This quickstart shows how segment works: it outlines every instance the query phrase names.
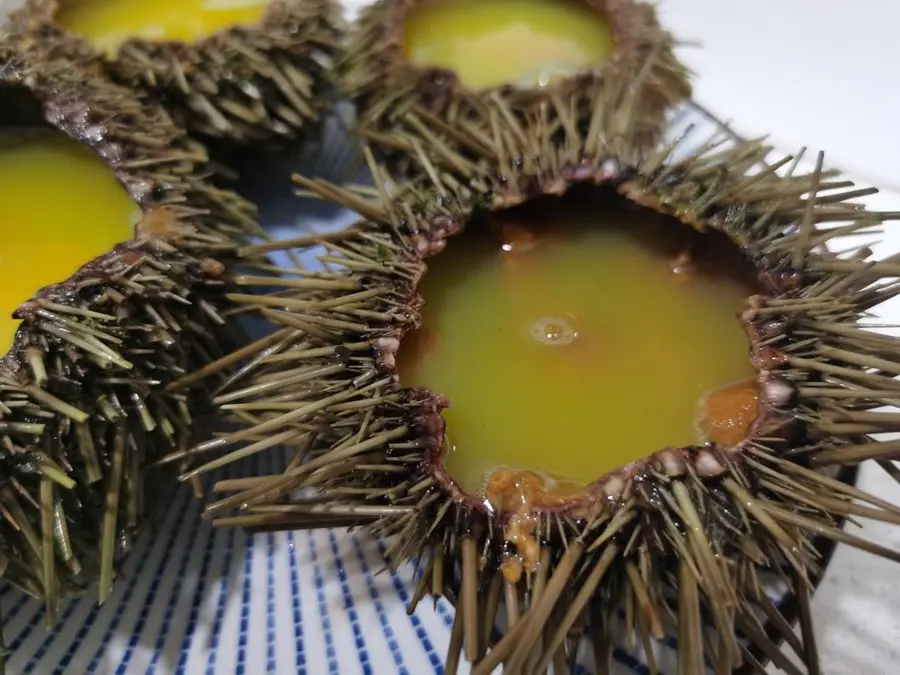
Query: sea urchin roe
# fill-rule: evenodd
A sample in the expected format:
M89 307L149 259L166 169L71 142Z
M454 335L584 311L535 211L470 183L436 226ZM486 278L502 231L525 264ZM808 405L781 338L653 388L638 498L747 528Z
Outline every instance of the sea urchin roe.
M617 198L581 201L568 196L543 206L533 203L469 225L465 232L450 239L445 250L432 258L418 290L423 298L423 329L402 338L397 358L401 384L428 387L449 399L450 405L444 412L448 449L442 460L447 471L465 493L484 496L509 513L515 509L497 492L502 468L523 469L583 486L664 448L692 446L705 440L698 431L698 404L709 392L756 376L750 362L749 340L738 317L751 290L737 274L738 264L719 249L723 247L740 257L730 243L643 209L625 209ZM531 474L523 473L513 481L524 486L532 503L538 501ZM494 485L491 495L483 495L487 480ZM531 233L522 237L511 222ZM692 258L687 273L684 255Z
M511 582L517 581L523 570L530 574L539 562L540 548L536 535L537 521L535 509L560 507L585 494L587 484L562 478L556 478L530 470L504 467L491 471L485 483L482 496L493 511L508 515L505 526L505 540L515 547L516 554L507 556L503 564L504 575Z
M505 578L512 583L517 583L523 571L530 574L536 570L540 560L540 545L536 537L537 519L532 512L526 512L524 506L520 511L512 514L507 521L504 532L505 540L515 547L516 554L507 556L501 568Z
M28 300L42 287L65 280L87 262L113 248L117 243L131 239L140 211L106 164L89 150L63 135L44 132L0 136L0 281L0 355L10 347L18 323L11 315L19 305Z
M594 10L575 0L431 0L410 10L404 22L405 57L415 65L453 70L465 86L477 90L513 83L526 87L544 86L560 76L568 76L604 62L613 50L613 34L608 22Z
M97 48L111 54L123 43L132 37L153 41L168 40L190 42L234 25L254 25L262 19L269 0L72 0L63 4L55 19L61 26L87 39Z
M759 388L755 381L750 380L720 389L710 393L701 401L701 411L698 423L702 433L707 440L725 447L732 447L747 438L759 413Z
M584 491L585 483L562 478L558 479L540 474L536 471L509 467L501 467L490 471L481 494L494 510L509 513L518 512L523 508L542 507L546 508L563 505L568 500Z

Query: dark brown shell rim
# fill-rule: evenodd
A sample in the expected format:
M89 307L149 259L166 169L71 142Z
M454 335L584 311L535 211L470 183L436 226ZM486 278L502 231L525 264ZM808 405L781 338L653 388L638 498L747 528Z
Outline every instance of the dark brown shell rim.
M584 493L559 506L533 508L534 513L549 514L565 512L577 518L599 503L621 498L626 484L652 474L675 478L690 472L702 478L715 478L727 472L729 463L738 462L745 446L760 437L788 440L797 434L796 420L782 410L794 396L793 385L779 376L778 369L785 361L784 355L766 344L769 331L766 321L755 316L752 308L762 305L763 300L790 294L795 288L799 277L796 271L783 268L775 269L764 260L752 260L741 246L729 238L756 271L761 293L747 298L747 308L740 320L749 339L749 361L756 372L760 395L760 409L746 439L731 448L712 444L662 448L641 459L609 472L589 483ZM426 468L455 500L484 515L495 514L483 499L464 491L444 467L443 460L446 449L444 439L445 425L441 411L450 404L446 397L425 387L403 389L410 400L416 400L416 417L409 422L418 432L415 438L428 448ZM640 203L627 197L627 181L618 173L611 173L607 163L606 168L589 175L582 171L561 180L555 184L555 193L562 194L572 187L585 184L614 187L619 195L633 203L671 217L699 232L706 228L700 222L689 222L646 200ZM440 218L432 222L427 235L411 243L425 261L443 250L449 238L462 232L467 224L463 219L451 220ZM403 336L420 323L418 318L403 323L392 337L375 339L376 362L382 374L398 378L395 355L402 346ZM528 198L518 196L496 199L492 212L528 202ZM417 291L407 304L411 311L418 312L423 300Z
M69 304L76 293L81 281L97 277L97 273L114 266L120 261L126 266L131 266L144 254L137 240L138 233L136 228L134 238L116 245L112 250L84 263L68 278L41 288L30 298L22 302L12 315L17 319L25 319L34 315L48 303ZM152 207L153 202L148 193L139 189L122 179L124 170L108 159L120 155L117 144L108 140L107 134L101 129L97 146L89 149L106 162L110 170L127 191L138 208L145 212ZM60 133L83 144L86 118L82 118L79 111L74 108L58 110L54 121L48 120L47 110L41 122L50 125L54 133ZM28 346L26 325L22 324L17 328L12 346L0 359L0 370L4 369L12 373L16 372L23 361L24 353ZM33 94L23 83L14 85ZM2 87L9 83L0 83L0 98L3 94ZM67 123L73 123L73 127L67 128ZM129 174L126 178L134 178Z

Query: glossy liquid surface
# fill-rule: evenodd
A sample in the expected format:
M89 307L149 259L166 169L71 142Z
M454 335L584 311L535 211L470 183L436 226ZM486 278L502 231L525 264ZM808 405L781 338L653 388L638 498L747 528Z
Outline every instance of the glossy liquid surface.
M153 41L173 40L189 42L234 25L253 25L262 19L268 0L75 0L65 4L57 16L58 23L65 28L88 39L98 49L112 53L129 38L141 38Z
M527 481L531 502L548 505L615 469L667 447L681 447L704 441L707 394L756 376L749 362L749 341L737 317L750 288L726 270L740 264L718 254L720 243L741 260L728 243L697 234L679 223L643 210L626 211L608 193L599 204L595 193L587 202L568 197L543 204L537 211L509 211L487 223L473 223L465 233L449 241L446 250L432 259L420 291L425 300L423 329L401 342L400 373L404 385L427 386L450 397L451 407L444 411L449 445L446 466L451 476L470 494L491 493L493 502L509 497L503 485L514 486L513 499L518 500ZM723 402L715 409L722 415L737 412L744 437L757 411L740 408L747 396L735 403ZM504 475L502 467L535 470L540 476ZM706 259L722 261L722 269L700 267ZM751 400L756 386L749 384ZM733 435L736 424L726 425Z
M556 77L570 75L602 62L611 54L614 45L611 27L601 16L576 1L542 0L432 0L411 10L404 23L404 45L406 58L414 64L453 70L467 88L479 90L510 83L529 88L548 84Z
M134 225L141 211L101 159L69 138L48 132L0 138L0 266L0 357L8 350L19 322L10 317L14 310L44 286L65 280L90 260L110 250L115 244L132 238Z

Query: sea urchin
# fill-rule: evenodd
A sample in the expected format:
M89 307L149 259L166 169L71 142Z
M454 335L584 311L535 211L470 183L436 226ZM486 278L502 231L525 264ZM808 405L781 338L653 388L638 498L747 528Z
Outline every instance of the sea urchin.
M679 674L730 673L741 665L761 673L760 658L769 658L790 674L804 672L777 649L784 638L811 674L819 671L809 609L810 587L822 563L813 541L820 536L900 561L900 554L841 530L842 518L857 515L900 525L900 508L834 478L833 468L874 460L895 477L897 444L876 435L900 428L900 415L879 409L900 399L898 339L866 330L859 322L872 308L899 293L897 264L873 260L864 246L840 255L827 249L838 237L862 233L897 214L874 214L852 200L869 193L821 168L799 176L791 156L768 163L769 147L722 136L689 153L681 140L648 151L613 115L598 114L586 134L562 108L560 118L568 143L553 144L550 131L533 117L525 147L515 146L513 130L498 129L487 151L458 173L456 156L422 166L424 177L379 200L299 177L303 187L358 211L363 219L343 233L284 242L283 247L317 251L324 271L298 270L269 295L232 297L280 329L256 345L218 402L241 428L194 451L229 447L225 462L285 442L297 452L282 474L220 482L224 496L206 509L218 522L264 529L367 525L370 532L390 538L387 556L393 565L415 558L424 571L409 611L427 594L448 597L457 607L446 672L455 672L462 651L482 675L504 663L506 673L564 672L574 636L593 642L599 672L605 672L613 645L677 635ZM800 638L764 590L768 576L781 577L799 601ZM694 279L724 265L729 273L698 316L685 316ZM658 334L634 333L631 352L621 331L633 285L656 316L635 318L640 329ZM607 240L610 224L666 253L652 273L632 242ZM713 373L704 386L719 388L715 377L750 381L712 393L693 417L698 396L686 387L699 372ZM506 320L524 305L539 341L550 343L540 357L523 326ZM580 201L582 224L572 236L561 222ZM448 453L456 434L472 444L459 459ZM492 232L500 236L488 259L477 249ZM540 381L502 380L516 366ZM481 331L499 318L509 333L499 337ZM441 385L463 392L458 413ZM548 446L528 457L529 433ZM552 303L562 297L582 313L567 314ZM747 334L738 364L733 361L740 328ZM508 426L482 433L471 425L491 425L497 418ZM372 165L384 195L391 182ZM643 448L656 434L672 439ZM643 379L628 380L628 362ZM428 362L428 351L448 359Z
M444 157L483 153L500 127L521 141L521 120L529 115L541 115L548 129L563 134L557 109L571 113L574 125L588 127L595 112L611 106L623 81L633 90L628 133L637 141L654 141L668 111L691 94L686 70L674 56L672 36L660 29L654 6L632 0L491 0L485 3L468 0L382 0L364 9L335 68L343 93L357 105L359 133L370 142L381 160L389 162L394 176L401 178L409 166L405 158L429 152ZM499 104L485 107L487 100Z
M52 27L85 46L90 45L106 58L108 70L120 84L152 94L164 105L178 124L203 137L242 146L254 143L282 143L304 133L321 118L331 101L326 73L337 50L341 28L340 10L332 0L256 0L235 4L200 1L168 0L149 3L141 0L28 0L24 9L14 14L13 23L38 35Z
M254 207L236 195L216 189L205 178L206 153L174 125L166 113L97 75L103 71L92 54L70 50L68 43L13 34L0 47L0 200L3 204L0 267L4 278L0 307L7 316L0 324L0 569L4 580L46 601L48 622L53 623L60 598L82 591L99 579L101 601L109 594L117 556L125 550L154 503L154 483L145 481L144 467L189 444L199 400L167 386L238 344L236 327L221 311L228 263L236 260L239 245L258 232Z

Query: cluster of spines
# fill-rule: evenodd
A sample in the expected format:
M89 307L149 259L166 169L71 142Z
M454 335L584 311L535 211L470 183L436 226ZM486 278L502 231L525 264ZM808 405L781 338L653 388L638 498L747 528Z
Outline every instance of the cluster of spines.
M548 106L564 107L574 117L576 128L586 127L598 111L595 100L609 87L627 80L633 94L627 114L632 138L645 147L652 146L664 126L666 113L689 97L691 89L686 70L674 55L675 39L660 28L653 6L646 3L614 0L589 0L586 4L610 21L616 35L616 46L608 60L551 86L531 89L504 86L482 91L468 90L452 72L419 67L406 61L403 48L403 23L407 13L420 3L416 0L381 0L364 9L348 40L348 45L335 67L341 91L358 106L357 132L375 149L380 161L387 162L396 178L405 178L423 168L417 159L423 152L462 153L489 145L499 123L505 132L516 134L516 127L529 115L546 114ZM500 121L489 118L491 112L504 114ZM563 132L556 120L547 119L548 124ZM519 135L512 139L515 144L524 139ZM555 136L546 140L559 145Z
M102 67L117 83L143 93L167 109L176 122L204 139L227 143L230 149L263 143L278 147L297 137L309 137L333 101L329 71L339 49L344 29L339 6L332 0L289 0L269 3L258 25L230 27L187 45L178 42L154 41L135 38L124 43L113 58L98 53L84 39L64 31L53 22L61 3L57 0L27 0L23 9L13 13L12 28L41 40L49 36L72 50L89 52L103 61Z
M333 101L329 71L339 49L343 29L339 6L332 0L292 0L271 4L259 26L237 27L198 41L193 52L183 50L176 45L135 40L126 44L111 67L114 76L122 83L139 83L176 106L172 111L176 119L192 130L208 138L221 139L243 146L260 141L276 145L302 135L309 138Z
M891 262L871 262L864 246L844 256L829 252L826 245L840 236L863 233L898 214L870 213L852 200L869 194L818 165L812 173L798 175L794 157L767 163L769 149L761 142L724 143L714 138L685 160L669 161L680 141L646 153L635 149L615 115L599 116L600 134L557 144L540 135L559 132L540 123L527 128L528 143L515 147L515 130L499 128L486 150L421 153L423 179L393 188L382 167L373 165L382 199L298 176L302 188L358 210L365 217L355 228L325 237L310 237L281 244L285 249L321 247L325 273L300 269L271 295L240 295L246 311L263 313L280 330L252 347L220 402L222 412L239 420L242 430L218 440L232 451L209 467L267 449L275 437L297 447L295 459L282 474L219 483L224 496L206 511L220 523L266 529L366 525L372 533L390 537L388 557L393 564L416 558L425 570L412 605L429 593L448 597L458 608L447 665L453 670L462 649L481 674L502 662L514 672L533 673L572 654L572 636L589 635L603 664L614 645L677 634L681 673L696 673L706 662L721 674L742 665L753 670L767 657L790 673L802 673L776 646L784 639L811 674L818 671L809 613L809 587L822 571L819 538L846 543L900 561L897 553L840 529L844 518L859 516L900 523L900 508L848 485L840 467L873 458L895 476L895 442L878 442L869 435L897 428L898 414L874 410L895 398L896 339L864 330L858 322L870 309L897 294ZM759 367L771 371L767 405L800 424L802 443L758 435L732 451L719 450L701 465L702 447L646 465L644 472L590 511L543 514L539 530L543 557L534 576L513 584L502 577L503 520L484 513L447 486L434 470L441 432L441 397L424 390L406 390L397 382L393 361L405 333L419 324L417 282L444 239L464 226L473 210L507 207L582 182L608 185L632 201L668 213L691 225L724 231L768 275L783 280L783 293L754 299L743 319L760 327ZM796 595L803 630L798 638L764 590L766 575L780 575ZM507 630L498 640L492 632L501 595L505 598Z
M139 529L155 500L147 493L146 467L190 443L202 396L175 389L176 380L236 347L239 333L224 311L227 265L238 260L238 247L259 233L253 206L233 193L220 190L208 181L205 150L186 136L161 109L147 104L102 77L98 59L87 50L74 50L49 29L38 37L22 33L6 35L1 51L0 93L5 102L0 119L5 124L49 127L82 143L103 158L143 212L135 239L86 264L71 278L41 291L17 311L22 322L11 350L0 361L0 462L4 481L0 489L0 544L4 580L45 601L47 622L53 624L60 600L100 579L100 600L107 598L121 546Z

